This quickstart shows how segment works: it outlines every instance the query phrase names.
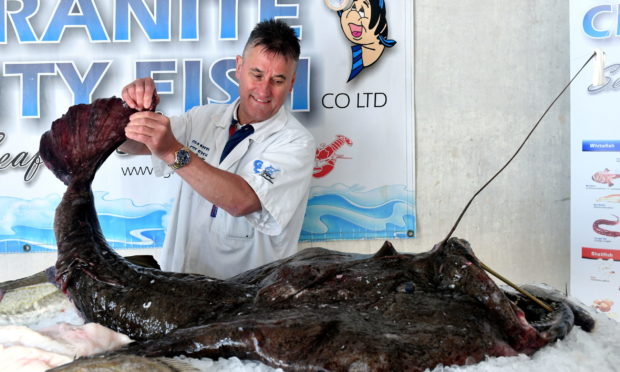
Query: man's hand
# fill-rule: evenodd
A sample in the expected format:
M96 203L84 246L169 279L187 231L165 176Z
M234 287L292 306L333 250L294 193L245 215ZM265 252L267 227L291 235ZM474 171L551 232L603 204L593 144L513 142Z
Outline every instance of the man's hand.
M148 111L141 111L130 116L130 120L125 130L127 138L141 143L147 146L151 153L160 158L164 161L169 164L174 162L174 153L182 147L173 134L170 125L170 119L164 115Z
M169 120L166 116L152 112L159 103L159 97L157 94L154 81L150 78L142 78L134 81L123 88L122 93L122 98L129 107L139 111L131 116L125 131L128 141L120 147L130 149L130 153L144 154L151 153L168 163L174 162L174 154L181 146L172 133Z
M159 97L157 94L154 81L150 78L141 78L143 79L138 79L124 87L122 91L122 98L129 107L141 111L146 110L153 111L159 103Z

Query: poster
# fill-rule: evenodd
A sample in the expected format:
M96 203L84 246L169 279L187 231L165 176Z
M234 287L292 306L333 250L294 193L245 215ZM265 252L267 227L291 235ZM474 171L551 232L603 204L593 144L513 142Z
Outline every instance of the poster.
M618 124L620 91L620 34L618 27L620 5L601 1L573 1L571 3L571 74L575 75L597 48L606 53L606 66L603 72L603 84L593 82L594 62L590 63L573 83L571 89L571 293L587 305L591 305L613 318L619 319L620 309L620 172L620 128Z
M294 90L286 104L315 137L317 147L313 181L301 240L410 238L416 235L413 103L413 3L401 1L354 1L351 7L339 13L328 8L323 1L232 0L4 0L0 9L0 244L0 254L55 251L53 228L54 211L66 187L44 167L38 155L39 136L71 106L101 97L119 96L123 86L138 77L154 77L161 100L158 110L169 116L178 115L198 104L226 104L237 98L237 83L234 76L235 56L240 53L253 26L260 20L279 17L296 30L302 49ZM163 245L173 189L180 180L177 176L154 178L149 157L114 154L102 165L93 184L97 210L105 236L114 248L157 248ZM380 42L370 55L362 46L369 38L379 40Z

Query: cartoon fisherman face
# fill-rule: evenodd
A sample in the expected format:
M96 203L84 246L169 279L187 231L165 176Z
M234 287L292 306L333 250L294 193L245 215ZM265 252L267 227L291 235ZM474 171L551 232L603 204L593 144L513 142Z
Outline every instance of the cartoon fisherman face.
M375 63L381 56L386 46L390 48L396 44L396 41L387 39L388 31L388 26L386 15L385 0L354 0L349 8L342 11L338 11L341 27L346 38L354 44L351 48L352 50L352 67L348 82L354 78L365 68Z
M355 0L349 9L344 10L340 18L341 26L344 34L352 43L363 45L377 43L378 41L375 31L378 23L374 25L374 28L370 29L370 23L372 8L368 0Z

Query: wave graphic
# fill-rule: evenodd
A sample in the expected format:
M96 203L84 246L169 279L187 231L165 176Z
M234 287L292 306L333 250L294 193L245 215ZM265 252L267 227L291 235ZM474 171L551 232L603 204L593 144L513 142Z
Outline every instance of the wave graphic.
M309 199L300 239L302 241L335 240L343 240L408 238L416 236L416 222L414 196L414 192L401 185L389 185L369 190L359 185L349 186L337 184L327 187L315 187L311 188Z
M303 241L411 238L416 235L416 224L414 192L401 185L390 185L368 190L361 186L349 186L339 184L328 187L312 187L300 238ZM94 192L98 217L104 234L110 246L115 249L142 248L158 248L163 246L171 202L137 205L128 198L111 200L106 199L107 192ZM28 199L0 196L0 253L51 252L56 251L56 242L53 230L54 210L61 200L61 195L50 195L42 198Z
M170 203L137 205L130 199L120 199L110 200L106 199L107 192L94 192L96 208L103 233L111 247L117 249L142 248L160 248L163 244ZM46 197L29 200L11 197L0 196L0 249L0 253L49 252L56 250L56 242L53 230L53 224L55 209L61 200L61 195L51 195Z

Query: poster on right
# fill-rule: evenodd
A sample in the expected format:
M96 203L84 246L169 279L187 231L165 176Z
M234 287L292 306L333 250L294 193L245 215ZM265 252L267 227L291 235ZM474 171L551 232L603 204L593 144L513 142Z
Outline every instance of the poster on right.
M596 49L604 52L606 58L601 81L594 80L596 60L591 61L571 86L571 231L571 295L620 321L620 115L620 31L619 27L620 3L588 0L570 0L571 77L575 75Z

